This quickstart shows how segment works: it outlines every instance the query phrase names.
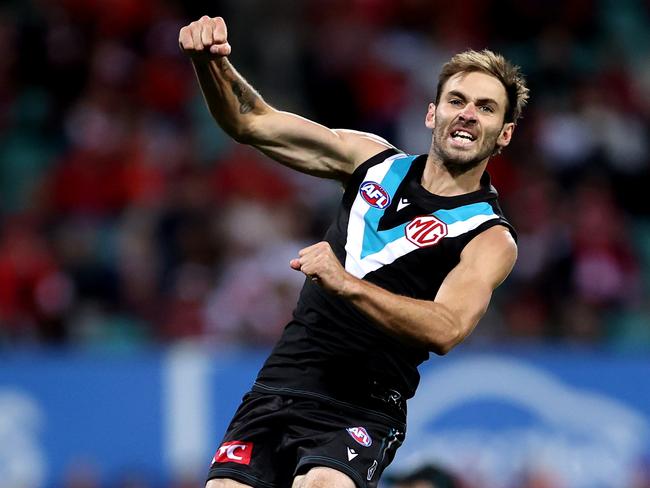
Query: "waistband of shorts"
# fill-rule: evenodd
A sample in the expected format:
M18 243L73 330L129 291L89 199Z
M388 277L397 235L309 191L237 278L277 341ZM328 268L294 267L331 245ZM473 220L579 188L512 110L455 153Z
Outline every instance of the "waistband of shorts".
M252 390L260 393L309 397L344 406L349 408L366 411L367 413L389 418L402 424L406 424L407 408L406 399L396 390L384 387L380 383L373 381L368 384L368 389L358 390L353 394L323 392L311 390L305 390L297 388L265 385L259 382L254 383Z

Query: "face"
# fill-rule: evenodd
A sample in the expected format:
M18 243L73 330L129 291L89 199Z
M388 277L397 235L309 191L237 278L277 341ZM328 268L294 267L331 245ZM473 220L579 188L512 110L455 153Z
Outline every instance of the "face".
M497 78L482 72L456 73L444 84L438 105L430 104L425 123L433 132L432 151L447 167L461 173L467 171L485 161L498 149L508 145L514 129L514 123L504 123L507 98L505 88Z

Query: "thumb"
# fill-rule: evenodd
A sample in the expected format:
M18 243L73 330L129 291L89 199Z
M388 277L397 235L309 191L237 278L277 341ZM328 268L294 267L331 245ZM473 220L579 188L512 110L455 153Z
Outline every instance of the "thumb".
M210 46L210 52L211 54L215 54L223 56L227 56L231 53L232 49L230 44L227 42L219 44L214 44Z

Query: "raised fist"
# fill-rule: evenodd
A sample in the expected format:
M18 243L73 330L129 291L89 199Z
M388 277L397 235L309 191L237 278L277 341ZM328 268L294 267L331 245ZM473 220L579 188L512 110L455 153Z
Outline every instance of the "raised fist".
M181 49L187 54L192 57L220 57L229 55L231 51L231 47L227 40L227 29L223 18L203 16L197 21L191 22L189 25L182 27L179 33L179 44Z

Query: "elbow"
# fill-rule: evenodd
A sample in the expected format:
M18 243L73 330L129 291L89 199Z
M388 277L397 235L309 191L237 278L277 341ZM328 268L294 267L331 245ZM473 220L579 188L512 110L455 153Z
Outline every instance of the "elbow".
M245 115L241 115L234 117L215 111L211 112L213 118L217 123L232 139L241 144L251 145L255 145L270 138L269 129L269 116L270 110L268 106L261 105Z
M443 347L439 345L434 345L429 348L431 353L432 352L439 356L443 356L447 354L453 347Z
M221 128L225 132L237 143L251 145L255 140L255 134L251 124L234 124L228 123L220 119L217 114L212 114L214 119Z
M437 335L429 339L429 350L435 354L441 356L443 356L450 352L453 348L463 341L465 336L459 326L452 326L454 327L449 327L443 335Z
M456 344L452 343L444 343L437 342L439 343L432 344L429 348L430 351L439 356L444 356L454 348Z
M448 353L465 339L474 328L475 324L469 322L459 314L440 304L434 304L437 312L432 324L428 328L428 332L426 335L426 341L429 351L441 356Z
M252 145L255 143L256 139L252 130L244 129L241 128L235 131L229 132L229 134L235 142L242 144L248 145Z

